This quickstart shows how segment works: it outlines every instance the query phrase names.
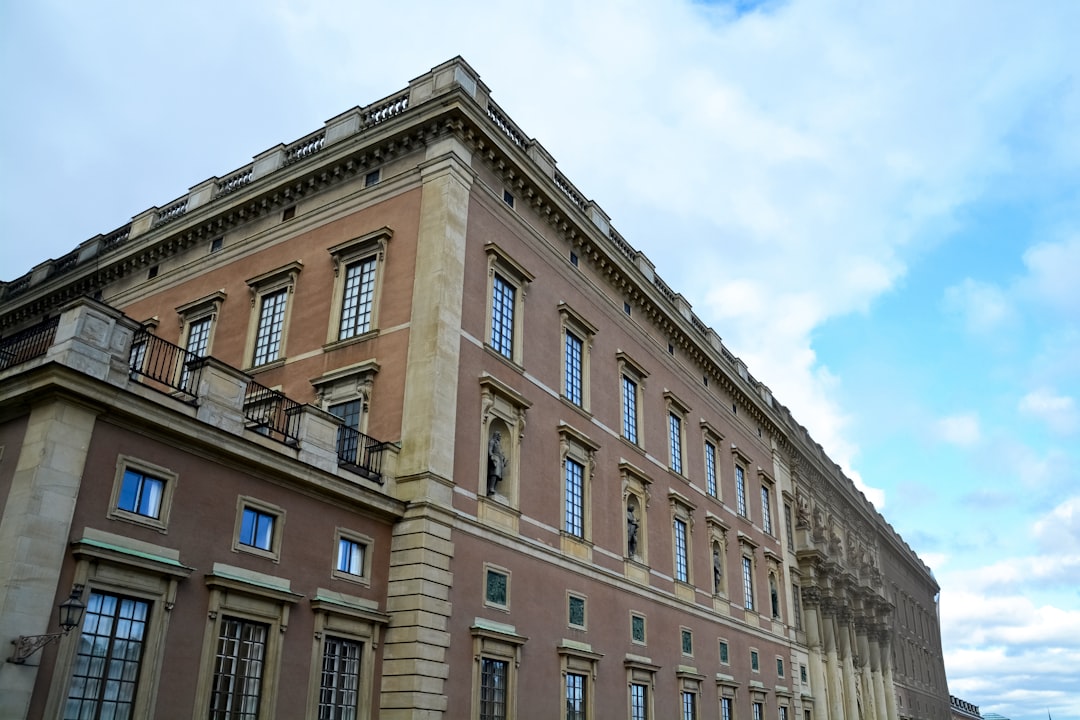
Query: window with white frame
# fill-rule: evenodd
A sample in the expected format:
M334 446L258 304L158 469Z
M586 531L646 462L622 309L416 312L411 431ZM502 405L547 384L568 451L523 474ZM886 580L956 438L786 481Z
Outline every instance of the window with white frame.
M356 720L367 717L372 702L374 669L374 648L378 645L381 629L388 622L388 617L367 604L361 597L324 592L320 589L311 603L315 616L315 641L312 654L309 681L309 705L315 712L309 717L316 717L320 720Z
M661 668L636 657L628 654L624 663L627 675L628 699L629 716L630 720L650 720L654 717L653 698L655 683L655 674Z
M563 717L567 720L586 720L593 717L594 681L597 663L602 656L566 643L562 643L558 646L563 684L565 713Z
M572 309L565 303L559 303L559 310L562 322L563 350L562 385L563 397L575 406L588 410L590 405L590 359L592 339L598 329L583 317Z
M370 554L371 538L348 529L338 528L335 535L336 549L333 576L340 579L363 584L367 584L370 577Z
M111 519L122 520L151 527L162 532L167 530L173 497L178 480L177 474L161 466L126 455L118 456L108 515Z
M560 446L563 474L563 535L582 541L591 541L591 486L594 463L594 455L599 446L584 434L565 423L559 423Z
M226 298L226 293L220 290L207 296L181 306L176 309L180 322L183 344L186 351L194 356L205 357L210 354L214 327L221 307ZM180 388L188 388L192 372L186 365L181 369Z
M523 357L522 346L524 336L523 325L524 296L528 285L533 279L532 275L494 243L488 243L485 248L488 256L489 297L487 345L499 355L520 366Z
M744 608L751 611L755 609L753 571L753 561L751 557L743 554L742 559L742 567L744 598Z
M642 426L641 406L643 386L647 373L625 353L619 352L617 356L620 374L621 410L621 433L623 438L635 445L640 445Z
M733 709L733 698L725 696L720 698L721 710L721 720L734 720Z
M668 434L669 456L669 469L680 475L684 475L684 462L683 464L685 442L684 429L686 416L689 409L671 392L665 391L664 395L668 411Z
M760 489L762 514L762 529L766 534L773 535L773 526L771 510L771 489L767 484L763 484Z
M696 720L697 716L697 694L693 692L684 690L681 694L681 716L682 720Z
M236 532L234 538L233 549L263 556L275 561L279 560L285 513L281 508L250 497L242 496L238 497Z
M510 626L495 628L477 624L471 627L474 645L473 705L475 718L479 720L506 720L517 717L516 697L517 671L520 662L522 646L527 639L514 633Z
M334 287L331 305L331 322L327 342L340 342L364 336L377 329L377 303L381 281L382 269L388 244L393 235L391 228L383 227L329 248L335 276Z
M145 600L96 590L90 592L87 602L64 709L63 718L133 718L144 645L151 604Z
M291 307L290 299L298 276L302 268L302 263L294 262L246 281L252 294L253 310L247 345L247 357L251 357L251 367L260 367L284 358L288 323Z
M746 493L746 471L745 469L747 460L735 451L735 462L734 466L735 482L736 510L739 516L749 518Z
M669 491L669 502L671 507L673 528L673 574L676 581L688 584L693 583L692 565L690 561L690 535L693 525L693 514L695 507L687 498L674 491Z
M764 720L764 703L760 702L752 702L752 716L753 720Z

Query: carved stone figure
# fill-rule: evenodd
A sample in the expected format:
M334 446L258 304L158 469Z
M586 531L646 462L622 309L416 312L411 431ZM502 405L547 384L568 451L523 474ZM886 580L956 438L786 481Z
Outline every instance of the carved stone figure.
M719 549L714 547L712 556L714 584L714 593L718 595L721 591L722 569L722 564Z
M629 503L627 506L627 552L629 557L635 557L637 554L639 523L636 518L633 506Z
M501 433L498 431L493 432L489 441L487 475L487 495L490 496L495 494L498 483L502 481L504 475L507 459L501 447Z
M807 499L799 489L796 489L796 506L797 519L796 526L799 528L810 528L809 505Z

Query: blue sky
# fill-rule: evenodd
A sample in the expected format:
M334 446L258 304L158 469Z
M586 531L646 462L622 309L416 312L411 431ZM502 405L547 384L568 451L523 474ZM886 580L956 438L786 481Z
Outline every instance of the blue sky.
M12 278L153 206L163 206L209 176L223 176L266 148L301 137L344 110L385 96L436 64L460 53L476 68L510 116L554 155L563 173L610 214L617 229L656 263L659 272L800 419L935 571L942 586L941 618L951 692L1011 719L1080 717L1080 206L1080 4L1067 0L1024 4L981 0L827 1L700 3L680 1L501 4L401 2L377 8L325 0L165 4L39 0L0 8L5 140L0 145L0 277Z

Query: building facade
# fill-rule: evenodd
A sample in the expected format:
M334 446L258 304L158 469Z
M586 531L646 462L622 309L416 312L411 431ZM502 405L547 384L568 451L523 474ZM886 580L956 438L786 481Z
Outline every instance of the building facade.
M950 714L936 606L938 587L929 570L782 405L612 226L607 215L560 173L552 156L504 114L472 68L456 57L379 102L347 111L304 139L267 150L242 169L209 181L3 286L0 301L0 627L10 639L55 631L54 610L76 587L86 609L82 624L25 661L0 666L3 717L422 718L706 718L760 720L947 718Z

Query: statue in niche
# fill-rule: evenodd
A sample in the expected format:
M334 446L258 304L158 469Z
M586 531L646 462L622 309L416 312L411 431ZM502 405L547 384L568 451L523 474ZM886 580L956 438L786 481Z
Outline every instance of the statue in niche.
M769 579L772 617L776 618L780 618L780 611L779 600L775 577L774 575L770 574Z
M714 546L712 556L713 569L714 587L714 594L720 594L721 590L722 572L722 564L719 547Z
M627 525L627 555L632 558L637 556L639 523L636 517L633 504L628 502L626 519Z
M810 527L810 522L808 502L805 496L800 489L796 489L796 507L797 518L796 527L801 528L806 528Z
M489 442L487 468L487 495L491 496L495 494L498 485L502 480L504 476L507 460L501 446L501 432L496 430L491 435Z

